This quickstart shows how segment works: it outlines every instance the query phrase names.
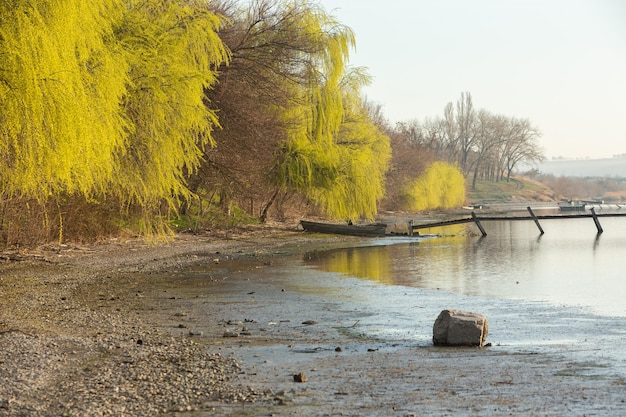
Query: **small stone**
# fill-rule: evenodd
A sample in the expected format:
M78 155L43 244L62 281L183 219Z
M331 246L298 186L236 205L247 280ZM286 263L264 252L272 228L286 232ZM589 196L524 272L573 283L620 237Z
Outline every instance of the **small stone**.
M223 337L226 338L234 338L239 337L239 333L234 331L230 331L228 330L224 332Z
M190 330L189 333L190 336L202 336L203 334L203 332L202 331L194 330Z
M337 352L341 352L343 351L342 347L336 347L335 350Z
M302 372L298 373L293 376L294 382L302 383L307 381L308 379L306 375Z
M307 320L303 322L302 323L302 324L307 325L313 325L317 324L317 322L313 320Z

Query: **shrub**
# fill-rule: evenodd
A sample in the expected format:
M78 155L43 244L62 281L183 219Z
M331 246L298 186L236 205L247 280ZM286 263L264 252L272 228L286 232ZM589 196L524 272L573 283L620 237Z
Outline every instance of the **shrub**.
M465 180L461 172L458 167L441 161L437 161L428 166L424 172L407 186L404 193L405 208L414 211L420 211L429 209L450 208L462 206L465 199Z

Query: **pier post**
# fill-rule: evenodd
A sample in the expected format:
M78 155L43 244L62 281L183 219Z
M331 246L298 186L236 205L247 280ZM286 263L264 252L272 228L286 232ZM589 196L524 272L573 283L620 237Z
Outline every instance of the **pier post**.
M544 233L544 231L541 226L538 219L534 213L530 206L528 206L527 209L531 217L534 221L539 230L541 235L545 234Z
M604 233L603 232L603 230L595 211L595 208L591 207L592 218L593 218L595 225L597 229L598 234Z
M487 234L476 215L475 212L472 211L471 213L472 217L473 220L481 232L483 236L487 236Z
M413 221L411 218L408 222L408 236L413 236Z

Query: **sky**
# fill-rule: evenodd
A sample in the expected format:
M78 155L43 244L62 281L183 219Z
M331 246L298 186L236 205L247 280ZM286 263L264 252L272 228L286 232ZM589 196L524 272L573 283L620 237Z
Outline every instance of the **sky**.
M463 91L471 93L475 108L511 117L529 119L542 133L539 144L548 158L606 158L626 153L626 0L317 0L324 8L356 33L356 49L350 55L350 66L366 67L374 82L363 91L368 100L381 105L387 118L392 124L441 116L446 103L457 101Z

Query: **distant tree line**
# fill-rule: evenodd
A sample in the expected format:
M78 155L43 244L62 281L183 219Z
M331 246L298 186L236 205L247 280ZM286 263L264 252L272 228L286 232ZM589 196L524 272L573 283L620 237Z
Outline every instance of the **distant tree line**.
M544 156L538 144L541 133L528 119L520 119L492 113L483 109L477 110L474 106L471 94L465 91L455 103L451 102L446 105L442 116L420 122L414 121L398 124L395 128L408 142L430 150L436 158L458 165L465 176L470 179L474 188L478 178L496 181L509 180L515 167L524 162L530 164L543 160Z
M523 173L523 175L538 181L550 188L558 198L565 199L602 200L608 203L622 203L626 202L626 179L617 177L577 177L557 176L550 174L542 174L535 170Z

